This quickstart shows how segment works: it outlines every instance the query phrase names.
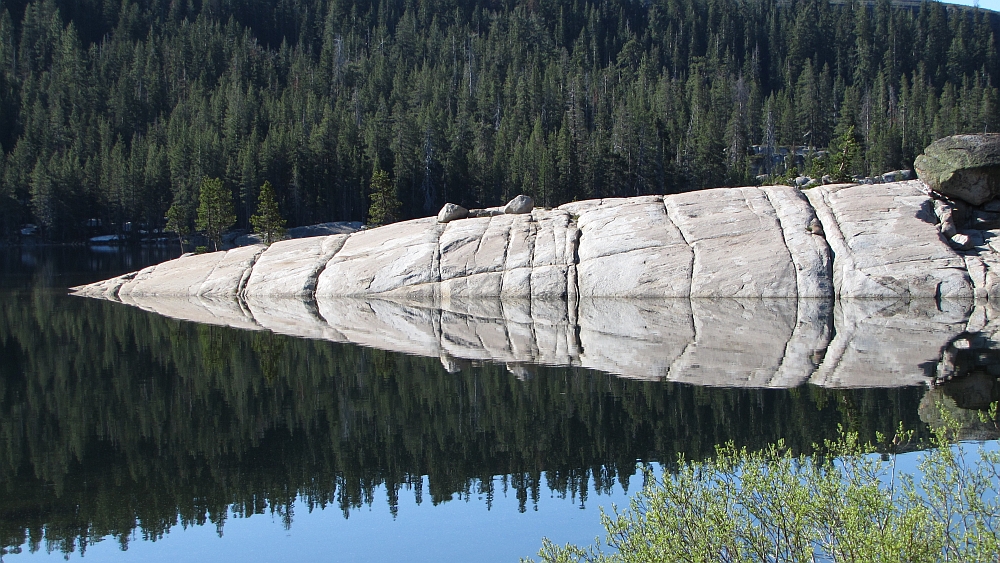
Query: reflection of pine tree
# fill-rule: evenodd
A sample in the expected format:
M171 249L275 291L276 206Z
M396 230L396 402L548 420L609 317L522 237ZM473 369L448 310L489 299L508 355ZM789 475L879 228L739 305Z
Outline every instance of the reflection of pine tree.
M283 358L286 340L285 338L276 336L273 332L268 331L255 334L252 343L252 347L259 359L261 373L268 383L273 384L279 375L279 366Z
M206 374L220 375L224 372L227 359L229 355L231 341L226 340L224 332L218 327L207 325L197 325L198 337L201 349L201 355L203 362L202 368Z

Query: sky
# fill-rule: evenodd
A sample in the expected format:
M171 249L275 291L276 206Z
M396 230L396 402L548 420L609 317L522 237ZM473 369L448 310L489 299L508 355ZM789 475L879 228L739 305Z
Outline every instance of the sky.
M978 5L982 8L996 11L1000 11L1000 0L979 0ZM972 6L976 4L975 0L957 0L946 2L948 3Z

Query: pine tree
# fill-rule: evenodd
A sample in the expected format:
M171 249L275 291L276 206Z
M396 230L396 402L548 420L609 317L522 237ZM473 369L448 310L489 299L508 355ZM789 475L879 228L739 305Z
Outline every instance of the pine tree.
M185 239L191 232L191 215L184 205L176 201L168 208L166 215L166 230L176 232L182 253L184 252L184 243Z
M401 204L397 195L395 186L385 171L375 170L372 175L370 187L371 191L370 195L371 203L369 210L369 225L378 226L398 221Z
M260 190L257 208L257 214L251 217L251 222L256 233L262 236L264 244L269 245L283 237L285 233L284 227L286 222L281 216L271 182L265 181Z
M236 217L233 208L233 201L232 194L225 188L219 178L211 178L205 177L200 185L198 215L196 225L199 230L203 231L212 243L215 250L219 250L222 242L222 234L236 222Z
M834 181L840 182L845 181L850 181L852 172L858 167L861 156L861 145L857 138L853 124L843 132L835 141L831 149L832 154L829 172Z
M50 174L42 159L39 158L31 175L31 207L34 215L45 228L50 229L54 227L57 219L56 206L58 199L55 187Z
M7 10L0 6L0 160L14 145L16 130L17 105L15 97L15 61L13 24Z

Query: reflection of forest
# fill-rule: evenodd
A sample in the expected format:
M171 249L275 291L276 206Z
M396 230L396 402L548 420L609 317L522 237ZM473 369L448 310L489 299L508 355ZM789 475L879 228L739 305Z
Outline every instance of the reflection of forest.
M247 514L273 508L284 513L298 495L310 503L337 505L346 514L369 499L375 487L385 484L392 499L406 483L416 483L415 494L439 503L455 493L481 490L489 500L496 485L511 488L525 507L535 501L542 487L584 495L588 487L608 488L620 475L631 475L637 459L670 461L681 451L691 460L711 454L715 444L729 440L754 448L782 437L796 450L835 433L839 423L872 438L876 430L889 431L899 422L918 428L917 407L923 388L837 391L811 386L782 390L706 388L672 383L627 380L579 368L518 367L516 378L502 365L467 366L459 373L448 373L438 360L327 342L181 322L109 302L74 298L43 289L0 292L0 533L4 547L39 541L71 542L112 533L124 542L139 528L144 537L161 535L177 521L223 524L228 509ZM429 491L419 489L422 475L428 475Z

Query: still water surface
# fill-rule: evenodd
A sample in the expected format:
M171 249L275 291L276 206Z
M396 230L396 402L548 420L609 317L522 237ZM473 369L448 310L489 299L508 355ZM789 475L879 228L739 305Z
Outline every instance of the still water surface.
M502 364L475 361L450 374L439 360L359 346L174 320L116 303L67 296L65 288L101 279L171 257L163 252L98 252L88 249L0 249L0 541L4 562L55 556L86 560L196 561L210 559L252 561L512 561L535 554L544 535L560 542L590 543L601 531L598 507L624 503L641 484L638 464L669 467L679 454L699 460L728 440L753 449L782 437L798 451L835 434L839 424L868 438L902 424L926 435L919 405L934 391L924 386L872 389L833 389L808 384L789 389L704 387L685 383L634 380L580 367L535 366L528 377L516 377Z

